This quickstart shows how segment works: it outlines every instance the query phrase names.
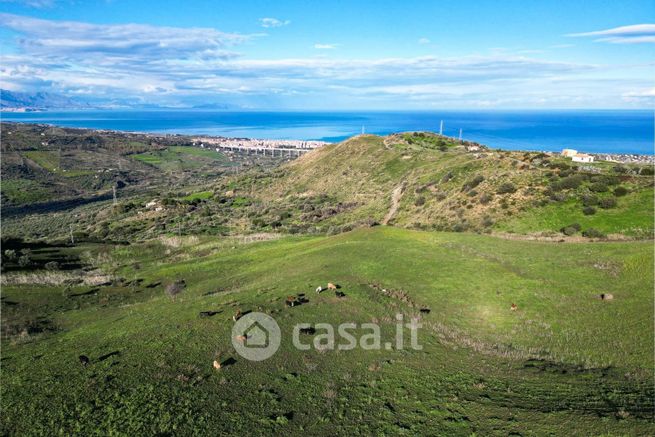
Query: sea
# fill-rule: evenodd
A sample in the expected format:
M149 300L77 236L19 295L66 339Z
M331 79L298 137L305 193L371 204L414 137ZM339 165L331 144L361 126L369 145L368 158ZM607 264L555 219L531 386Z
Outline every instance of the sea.
M252 138L340 141L362 132L381 135L406 131L439 131L443 121L443 135L457 138L461 135L463 139L481 143L493 148L512 150L558 151L564 148L571 148L590 153L635 154L654 154L654 112L650 110L508 110L389 111L285 112L192 110L89 110L16 113L6 112L1 113L2 120L32 123L43 123L64 126L127 131Z

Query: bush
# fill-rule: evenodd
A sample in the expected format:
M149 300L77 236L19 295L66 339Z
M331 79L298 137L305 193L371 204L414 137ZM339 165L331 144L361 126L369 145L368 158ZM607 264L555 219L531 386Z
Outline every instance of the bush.
M594 207L590 206L587 206L583 208L583 214L586 215L593 215L596 213L596 209Z
M464 184L462 188L463 191L467 191L472 189L476 187L482 182L484 181L484 177L481 175L476 175L474 178Z
M574 189L579 187L585 179L583 175L575 174L576 175L569 176L551 184L551 187L554 191L558 191L566 189Z
M516 192L516 188L515 185L509 182L507 182L502 184L498 187L497 192L499 194L508 194Z
M31 257L30 259L29 255L23 255L18 258L18 262L19 266L23 267L27 267L31 265Z
M45 269L51 271L55 271L60 269L60 264L56 261L50 261L45 264Z
M568 236L571 236L578 232L575 228L568 226L569 227L565 227L560 230L562 233Z
M645 167L641 168L640 173L640 175L649 176L653 176L655 173L655 171L652 166L648 166L650 167Z
M630 170L626 167L621 165L618 165L613 167L614 172L618 173L619 174L624 174L628 172Z
M561 232L568 236L573 235L581 230L581 225L578 223L573 223L560 229L560 233Z
M568 198L568 196L564 193L557 192L555 193L551 193L550 198L552 200L558 202L562 202L567 200Z
M606 236L602 232L594 228L590 228L584 231L583 231L582 235L589 238L603 238Z
M424 205L426 201L425 197L421 196L420 196L416 198L415 202L415 206L420 206Z
M590 190L594 192L607 192L608 190L608 185L602 182L597 182L590 185Z
M15 260L17 256L16 251L12 249L8 249L4 251L4 253L5 257L9 260Z
M599 206L604 209L608 209L616 207L617 203L616 199L611 197L609 197L601 200Z
M480 201L481 204L488 204L493 198L492 194L484 193L480 196L479 202Z
M584 206L593 206L598 205L599 201L598 197L596 195L586 194L588 195L583 195L581 200Z
M617 197L621 197L627 195L628 191L625 187L620 186L614 189L614 195Z

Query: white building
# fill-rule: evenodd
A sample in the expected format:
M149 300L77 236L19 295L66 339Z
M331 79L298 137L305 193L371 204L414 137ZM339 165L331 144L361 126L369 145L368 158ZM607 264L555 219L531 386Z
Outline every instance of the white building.
M594 157L590 155L586 154L576 154L572 156L572 162L589 163L593 163L594 161Z
M577 150L571 149L563 149L561 153L562 156L567 157L572 157L578 154Z

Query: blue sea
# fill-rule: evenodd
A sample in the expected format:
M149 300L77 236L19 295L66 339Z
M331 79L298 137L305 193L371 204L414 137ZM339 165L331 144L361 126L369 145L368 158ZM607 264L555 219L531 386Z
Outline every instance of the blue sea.
M193 110L86 110L80 111L25 113L2 113L2 120L35 123L45 123L63 126L162 133L199 134L234 137L339 141L361 132L363 127L367 133L384 135L395 132L428 130L439 131L440 121L444 122L444 135L458 137L461 128L464 140L476 141L490 147L512 150L530 150L557 151L567 147L594 153L621 153L654 154L654 119L652 110L607 110L491 111L438 111L392 112L383 111L353 112L240 112Z

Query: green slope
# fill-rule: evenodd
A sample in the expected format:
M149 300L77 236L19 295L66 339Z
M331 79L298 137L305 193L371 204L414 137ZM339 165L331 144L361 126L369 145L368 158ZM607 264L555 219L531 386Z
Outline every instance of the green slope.
M655 432L651 419L653 406L652 245L648 243L552 244L503 240L481 235L420 232L377 226L332 237L289 237L266 242L246 243L238 239L169 240L116 248L108 252L100 246L76 250L105 270L127 279L110 286L84 287L3 286L3 328L18 334L3 338L2 433L174 433L274 433L322 435L383 434L507 435L511 434L647 435ZM378 322L385 340L395 332L394 316L397 312L422 318L418 339L424 350L295 351L288 338L294 323ZM277 319L283 334L281 350L267 362L248 362L234 353L230 344L231 317L237 309L267 312ZM26 315L48 321L57 330L19 334ZM158 284L183 277L189 287L172 302ZM345 298L327 292L317 295L313 289L330 281L340 283ZM304 293L310 302L290 309L284 305L286 295ZM217 371L210 366L218 352L222 361L234 357L235 363ZM76 359L82 353L93 361L86 369ZM613 301L597 300L598 293L613 293ZM218 311L213 317L199 318L199 311Z

